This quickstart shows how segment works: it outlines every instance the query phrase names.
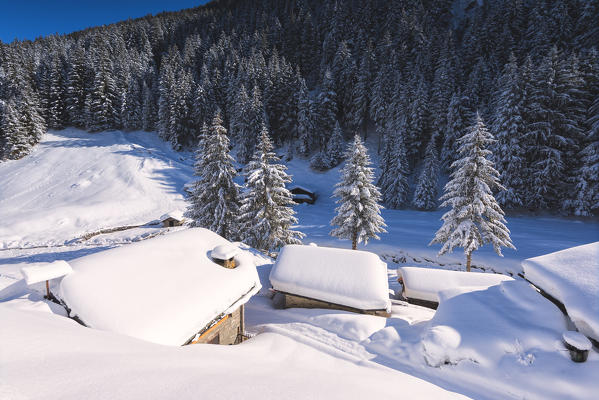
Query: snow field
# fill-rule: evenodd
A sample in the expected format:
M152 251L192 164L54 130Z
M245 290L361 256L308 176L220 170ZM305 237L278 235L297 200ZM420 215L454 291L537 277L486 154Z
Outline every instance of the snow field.
M50 133L28 158L0 164L0 176L12 179L0 192L0 216L12 224L0 226L0 321L11 321L0 325L0 370L10 372L0 384L0 393L9 393L8 398L38 397L50 390L67 398L103 398L107 396L197 398L209 393L226 398L318 397L322 394L331 398L396 398L399 392L421 398L452 398L452 391L477 399L593 399L599 390L596 383L599 372L599 355L593 349L586 364L572 364L560 338L570 328L555 307L518 280L469 293L441 292L446 296L437 312L392 300L392 318L386 319L331 310L275 310L267 296L271 261L240 244L254 259L264 288L246 305L247 328L257 336L236 348L207 347L173 348L82 327L58 315L62 309L42 300L43 283L26 287L19 270L29 263L73 259L156 234L171 233L154 226L98 235L82 243L74 239L100 228L144 224L165 212L184 206L182 185L192 179L190 164L153 134L109 132L94 134L70 130ZM580 220L546 216L508 216L508 227L518 251L504 250L505 258L499 258L486 246L473 253L474 270L521 273L521 260L599 240L599 224L594 220ZM382 210L389 233L359 248L387 256L389 288L398 288L395 268L410 265L463 269L464 256L458 252L437 258L438 247L426 245L440 226L442 211ZM308 169L306 160L296 157L287 164L294 184L305 186L319 194L315 205L297 205L299 230L307 234L304 243L349 248L349 241L331 238L329 222L334 215L333 184L339 178L339 167L321 174ZM43 213L27 201L30 197L49 210ZM423 387L405 380L414 377L430 382ZM67 244L62 246L22 249L8 247ZM73 180L79 172L88 177L90 184ZM44 174L54 174L54 187L41 178ZM130 209L120 204L132 198L138 203ZM86 156L73 155L67 141ZM98 164L82 169L95 156ZM29 163L47 167L44 173ZM55 215L62 214L63 224L58 224ZM377 149L372 140L367 147ZM376 152L370 151L376 165ZM120 166L110 168L103 163Z

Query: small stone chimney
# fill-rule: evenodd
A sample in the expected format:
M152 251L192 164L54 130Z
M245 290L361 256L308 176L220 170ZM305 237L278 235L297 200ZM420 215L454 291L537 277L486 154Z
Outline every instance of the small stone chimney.
M238 248L231 244L226 245L220 245L215 247L211 252L211 257L214 262L226 268L232 269L236 267L236 263L234 258L238 252Z

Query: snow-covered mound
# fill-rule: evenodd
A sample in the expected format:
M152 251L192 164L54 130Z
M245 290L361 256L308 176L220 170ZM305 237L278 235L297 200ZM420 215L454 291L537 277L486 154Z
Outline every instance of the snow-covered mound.
M264 333L238 346L197 345L178 348L158 345L111 333L87 329L66 318L46 312L15 310L2 302L0 309L0 363L2 370L0 393L2 399L30 399L53 398L64 400L129 399L261 399L389 399L397 397L398 388L408 398L437 399L466 399L464 396L447 391L433 384L406 374L372 364L358 363L330 355L278 334Z
M241 253L235 257L239 265L234 269L225 268L213 262L209 254L215 246L230 244L227 240L208 230L201 228L192 228L79 258L70 262L74 272L66 276L60 284L59 296L71 310L78 317L89 327L116 332L157 343L171 345L181 345L220 314L231 312L249 300L261 287L253 260L249 254Z
M526 278L543 290L564 304L570 317L580 332L599 341L599 242L592 243L525 260L522 263Z
M504 275L473 272L455 271L428 268L410 267L402 267L398 269L398 275L402 276L404 289L403 293L405 297L409 298L439 303L439 293L448 289L455 290L462 292L486 289L491 286L499 284L504 281L510 281L514 279Z
M599 389L599 383L596 378L597 366L595 356L584 365L573 363L561 341L563 332L568 328L560 311L526 283L516 280L503 282L485 290L475 291L445 298L442 291L440 305L422 336L422 346L427 363L432 366L441 366L454 363L453 369L469 374L474 368L485 369L498 377L493 383L494 387L503 385L508 393L510 384L523 385L528 394L521 397L545 399L549 398L594 399ZM573 381L587 383L574 385ZM548 386L552 395L547 396Z
M119 131L96 133L88 133L74 128L61 131L48 133L31 154L20 160L0 163L1 190L0 195L0 248L60 244L89 232L105 228L144 224L171 210L185 209L186 205L182 191L183 184L192 177L192 168L179 160L181 156L153 133L139 132L123 133Z
M270 274L270 281L274 289L285 292L364 310L379 310L384 309L390 311L389 291L386 264L376 255L370 252L313 246L287 245L282 249Z

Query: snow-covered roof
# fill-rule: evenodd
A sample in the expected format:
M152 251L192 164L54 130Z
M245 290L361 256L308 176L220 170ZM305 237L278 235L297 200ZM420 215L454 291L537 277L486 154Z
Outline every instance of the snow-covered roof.
M270 275L270 281L274 289L280 291L364 310L378 310L383 309L390 310L390 305L386 264L376 255L371 252L333 248L298 245L287 245L280 252Z
M570 317L580 332L599 341L599 241L541 256L527 259L522 262L525 278L564 304Z
M239 251L238 247L232 244L225 245L220 245L215 247L211 252L211 257L215 259L222 260L227 260L233 258Z
M60 260L47 264L38 264L22 268L21 272L28 286L29 285L62 277L72 272L72 267L65 261Z
M236 258L238 265L236 269L227 269L210 260L210 251L220 245L232 245L227 240L208 230L201 228L192 228L82 257L71 261L74 272L64 278L59 289L59 296L71 310L76 315L89 327L116 332L157 343L171 345L181 345L219 315L229 313L245 302L261 288L256 269L250 256L241 252Z
M160 217L160 221L163 221L169 218L172 218L177 220L180 221L184 219L184 211L180 210L174 210L172 211L164 214Z
M403 278L404 295L409 298L434 302L439 302L439 292L447 290L458 290L462 292L472 291L484 289L499 284L503 281L509 281L514 280L510 277L499 274L495 274L474 272L454 271L428 268L414 267L399 267L398 274Z

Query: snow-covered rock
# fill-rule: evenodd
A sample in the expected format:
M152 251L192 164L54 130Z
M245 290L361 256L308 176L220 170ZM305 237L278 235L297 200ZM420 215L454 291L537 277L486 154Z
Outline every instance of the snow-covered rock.
M270 281L274 289L280 291L351 307L364 310L385 310L390 311L390 305L387 272L386 264L376 255L371 252L333 248L297 245L287 245L282 249L270 274Z
M411 299L415 299L438 303L440 299L439 293L443 291L451 290L453 295L470 291L482 290L494 285L497 285L504 281L512 281L513 279L505 275L473 272L455 271L429 268L411 267L402 267L398 269L398 275L403 278L404 296Z
M59 289L59 296L75 314L89 327L116 332L157 343L171 345L182 345L207 324L221 314L231 312L249 300L261 287L251 255L241 252L236 256L237 268L227 269L213 262L209 256L212 249L220 245L231 245L227 240L208 230L200 228L192 228L75 259L70 262L74 272L63 279Z
M599 242L592 243L524 260L522 264L526 278L534 284L564 304L570 317L580 332L594 339L599 341Z

